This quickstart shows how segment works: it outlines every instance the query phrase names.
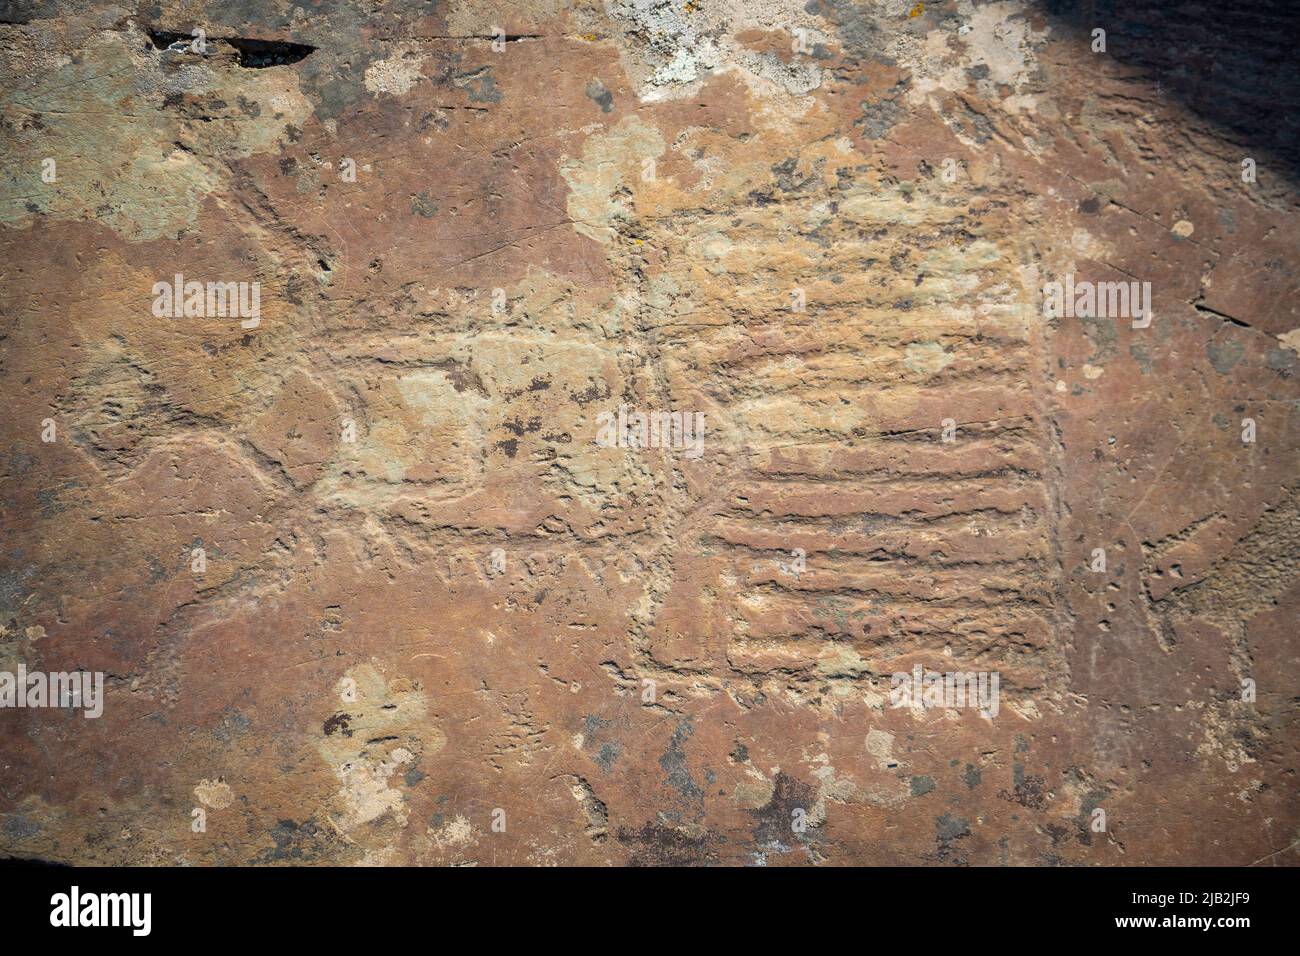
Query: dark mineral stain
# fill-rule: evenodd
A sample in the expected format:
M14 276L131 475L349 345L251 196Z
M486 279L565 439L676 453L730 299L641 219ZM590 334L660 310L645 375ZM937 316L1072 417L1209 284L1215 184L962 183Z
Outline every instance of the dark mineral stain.
M607 772L622 753L622 746L615 742L608 742L603 744L595 758L596 762Z
M229 744L235 739L244 736L251 726L251 720L245 715L237 711L229 711L222 718L212 732L214 737L224 743Z
M435 217L439 209L438 204L428 196L426 192L422 192L417 195L412 197L411 204L411 209L412 213L427 219L431 219Z
M668 784L684 797L693 800L702 800L704 794L691 777L686 765L686 756L682 745L693 734L694 730L691 720L687 719L679 722L674 731L667 750L660 758L659 765L666 775Z
M971 832L969 820L963 817L944 814L936 818L936 837L937 857L940 862L950 862L960 865L967 865L969 859L954 845L959 841L969 836Z
M618 828L616 840L630 849L629 866L695 866L708 865L717 862L716 846L719 838L708 832L695 835L657 823L650 822L638 829Z
M794 830L795 810L802 810L806 816L816 801L816 797L812 787L780 771L774 778L772 798L763 807L746 811L755 817L753 840L756 847L764 851L789 851L792 840L806 844L817 837L816 828L810 826L801 833Z
M1005 790L999 791L999 797L1017 803L1026 808L1040 810L1046 808L1047 798L1047 790L1046 783L1043 777L1035 775L1025 775L1023 767L1018 764L1013 767L1014 786L1013 791L1009 793Z
M594 382L581 392L570 392L571 397L578 405L584 405L594 401L610 398L611 392L608 384Z
M613 107L613 95L599 79L593 79L586 88L586 95L601 107L602 112L607 113L611 112Z
M261 852L253 861L258 864L289 861L311 862L321 858L332 846L329 834L310 820L300 824L290 819L280 819L269 833L275 846Z
M1088 317L1081 317L1077 320L1083 325L1086 334L1093 348L1093 354L1087 359L1088 364L1104 366L1110 358L1116 354L1118 332L1113 320Z
M323 731L326 736L332 735L336 732L341 731L345 737L352 737L352 732L349 728L349 722L352 718L351 715L344 713L339 713L332 716L325 721L323 725Z
M811 0L805 6L806 12L826 18L838 26L838 33L847 59L851 62L859 60L886 60L882 52L887 40L880 26L865 6L849 0Z
M1244 352L1244 348L1241 342L1235 339L1229 339L1221 343L1217 343L1212 340L1207 342L1206 349L1207 356L1213 368L1221 375L1227 375L1240 361Z
M502 95L496 84L495 79L491 72L491 67L485 66L469 73L461 74L454 78L455 86L467 90L470 101L480 103L497 103L501 101Z
M1269 369L1288 373L1294 369L1297 358L1297 353L1289 349L1270 349L1266 355L1266 364Z
M541 429L541 421L540 417L534 416L526 424L518 419L504 422L502 426L516 436L522 436L529 433L535 433Z
M1149 351L1145 345L1138 343L1132 343L1129 349L1130 355L1138 365L1139 369L1143 375L1150 374L1154 366L1154 364Z
M854 121L854 125L861 127L865 139L876 140L883 138L895 124L905 116L905 110L896 102L896 98L903 92L902 85L894 87L892 96L873 103L865 101L861 103L862 116Z
M39 834L42 829L41 824L21 814L11 814L5 820L3 827L3 832L6 837L16 842L20 842L31 838Z

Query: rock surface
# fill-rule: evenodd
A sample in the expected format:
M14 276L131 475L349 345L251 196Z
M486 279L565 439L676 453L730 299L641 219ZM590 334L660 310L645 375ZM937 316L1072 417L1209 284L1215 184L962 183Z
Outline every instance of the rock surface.
M76 707L0 709L0 854L90 864L1297 864L1300 551L1297 13L1273 1L1226 17L1102 3L1082 19L1052 3L808 0L150 3L3 3L0 30L5 165L0 207L0 671L102 672L103 716L89 720ZM1150 283L1149 313L1046 313L1046 287L1071 283ZM998 676L993 707L895 697L913 669ZM255 283L259 299L219 311L186 284ZM619 412L685 416L628 448ZM178 316L155 287L181 276Z

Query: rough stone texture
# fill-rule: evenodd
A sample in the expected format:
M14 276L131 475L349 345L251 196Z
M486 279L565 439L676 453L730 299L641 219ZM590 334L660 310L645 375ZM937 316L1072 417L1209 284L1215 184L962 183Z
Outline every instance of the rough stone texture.
M801 0L366 3L360 0L1 4L4 183L1 199L0 670L103 671L106 711L0 709L0 852L94 864L1296 864L1297 794L1300 568L1296 366L1299 332L1296 12L1286 1L1165 13L1159 5ZM999 672L1000 712L891 707L891 674L914 667ZM1150 281L1154 321L1043 317L1043 283L1069 274L1093 282ZM702 411L704 454L598 446L598 415L618 408ZM228 317L155 318L152 286L174 276L261 283L260 325ZM195 26L209 38L205 55L182 48ZM1107 29L1107 53L1090 51L1092 27Z

